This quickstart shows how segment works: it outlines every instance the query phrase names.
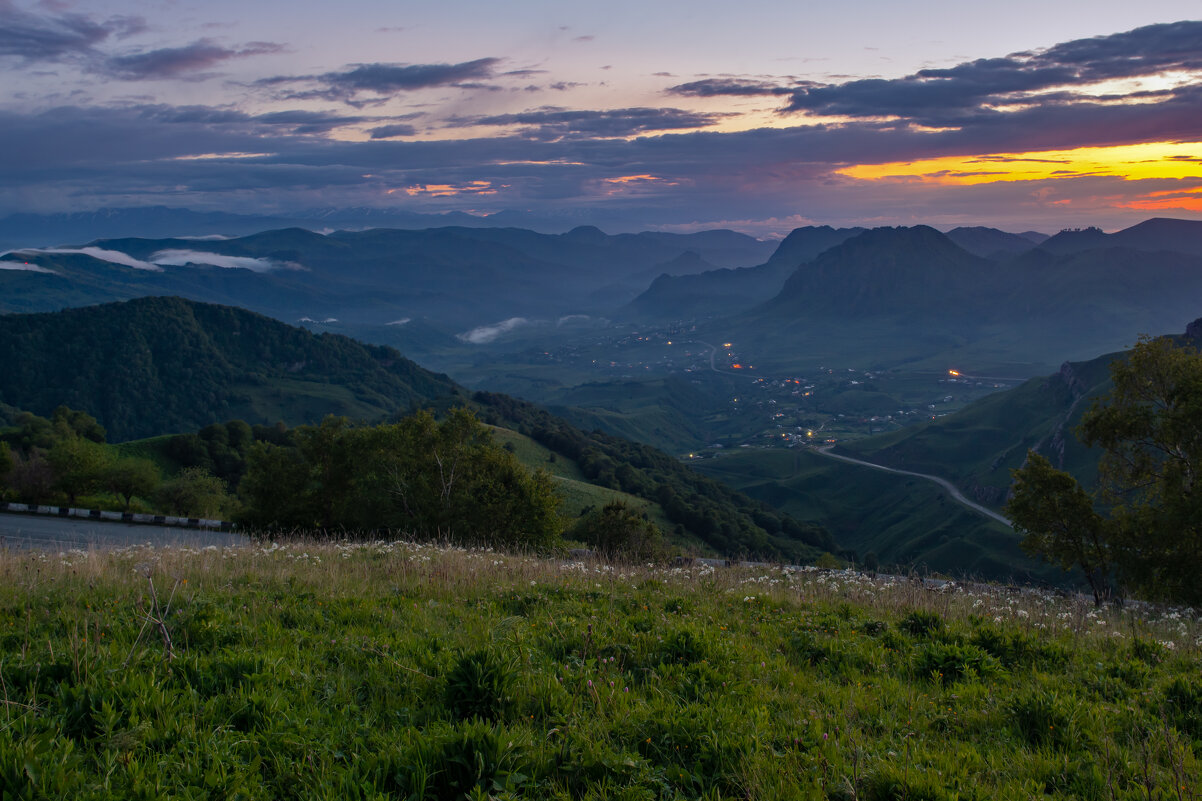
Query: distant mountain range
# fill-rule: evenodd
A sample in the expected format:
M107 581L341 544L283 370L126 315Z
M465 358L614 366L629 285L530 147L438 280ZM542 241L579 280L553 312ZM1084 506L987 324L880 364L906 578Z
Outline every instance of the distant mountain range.
M753 267L700 270L666 270L653 281L648 289L632 301L618 315L639 319L675 319L727 315L769 299L778 292L785 281L799 266L851 238L865 232L863 228L834 229L828 226L815 227L810 226L796 229L780 243L766 263Z
M575 209L557 216L516 211L502 211L488 215L477 215L460 212L420 213L394 209L368 208L321 208L285 214L236 214L224 212L208 212L161 206L107 208L84 212L43 214L19 213L0 218L0 250L27 247L53 247L68 244L78 245L96 240L128 237L167 238L218 236L233 237L279 228L300 227L319 232L381 228L419 229L450 226L469 227L519 227L552 234L565 232L586 222ZM615 219L616 231L628 229Z
M448 334L517 318L552 320L567 314L598 314L630 299L646 286L648 272L670 264L677 270L760 263L776 246L732 231L710 231L694 234L646 233L609 235L593 227L578 227L564 234L546 235L523 229L450 227L418 230L376 229L319 234L302 228L272 230L232 239L100 239L82 247L36 249L11 252L0 257L0 311L47 311L76 305L164 294L242 306L291 322L305 318L381 326L403 319L426 320Z
M744 351L765 364L829 363L840 359L870 367L914 366L1004 369L1013 375L1030 375L1033 369L1129 346L1139 334L1182 326L1202 312L1202 222L1154 220L1116 234L1062 233L1020 253L999 259L975 255L931 227L881 228L859 234L826 251L793 272L776 296L755 308L712 324L724 338L738 338ZM1055 244L1083 236L1091 240L1092 249L1073 249ZM1167 232L1162 247L1155 251L1137 245L1151 243L1156 230Z

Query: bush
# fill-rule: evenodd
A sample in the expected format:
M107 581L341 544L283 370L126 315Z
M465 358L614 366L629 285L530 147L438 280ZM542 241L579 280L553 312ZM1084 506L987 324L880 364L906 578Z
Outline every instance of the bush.
M925 645L915 656L914 663L916 674L949 683L961 680L996 675L1001 671L1001 667L995 658L976 646L965 644L935 642Z
M582 517L566 533L565 537L585 543L607 557L640 561L657 558L663 553L662 534L656 526L620 501L615 500L605 506Z
M1065 748L1079 740L1075 725L1076 711L1068 699L1051 690L1039 689L1021 695L1011 700L1006 707L1008 716L1016 731L1025 742L1032 746L1043 747Z
M514 667L492 649L480 649L461 656L448 676L444 698L446 705L453 716L461 720L476 718L493 721L501 719L513 704L510 694L514 678Z
M907 614L898 624L899 628L915 637L928 637L943 631L943 620L937 613L924 610L914 610Z

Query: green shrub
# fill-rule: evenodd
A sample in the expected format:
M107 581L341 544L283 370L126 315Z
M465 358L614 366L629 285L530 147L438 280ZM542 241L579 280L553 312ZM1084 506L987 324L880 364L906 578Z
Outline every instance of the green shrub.
M1001 670L1001 666L993 656L974 645L942 642L925 644L914 657L914 664L916 675L947 683L997 675Z
M914 610L909 613L898 623L898 627L912 636L918 638L924 638L940 633L944 626L944 621L937 613L925 610Z
M509 695L514 679L514 667L492 649L480 649L461 656L448 675L444 699L447 708L456 719L463 720L478 718L491 721L499 720L511 707L512 701Z
M1020 737L1029 745L1039 747L1067 748L1078 740L1076 728L1076 709L1069 699L1052 690L1038 689L1020 695L1007 703L1006 710L1009 719Z

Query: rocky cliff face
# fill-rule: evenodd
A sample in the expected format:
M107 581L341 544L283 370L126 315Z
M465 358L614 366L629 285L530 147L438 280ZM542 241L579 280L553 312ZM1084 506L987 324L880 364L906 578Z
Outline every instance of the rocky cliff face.
M1186 337L1194 340L1198 340L1202 339L1202 318L1198 318L1187 325L1185 332Z

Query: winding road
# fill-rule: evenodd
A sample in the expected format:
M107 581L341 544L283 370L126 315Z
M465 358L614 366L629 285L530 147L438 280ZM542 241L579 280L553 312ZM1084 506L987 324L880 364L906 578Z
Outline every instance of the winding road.
M947 491L956 502L980 514L990 518L1012 529L1012 523L1002 515L970 500L949 481L937 476L893 468L834 453L828 448L811 448L812 451L840 461L894 474L915 477L935 483ZM719 370L714 361L718 350L715 345L699 340L691 340L710 348L709 361L710 369L715 372L735 372ZM979 376L964 376L968 378L988 379L991 377ZM996 380L1014 381L1017 379L1000 377Z
M890 473L920 478L933 482L945 489L955 501L977 512L1012 528L1010 521L1002 515L970 500L961 493L951 482L937 476L893 468L834 453L828 448L814 448L812 451L843 462L855 464Z

